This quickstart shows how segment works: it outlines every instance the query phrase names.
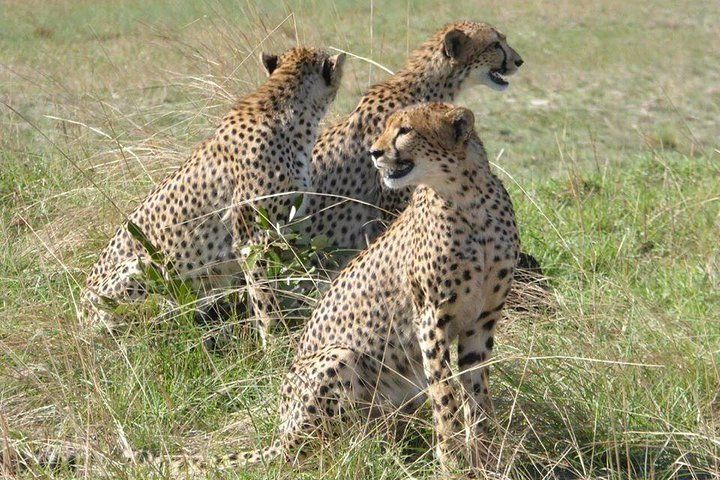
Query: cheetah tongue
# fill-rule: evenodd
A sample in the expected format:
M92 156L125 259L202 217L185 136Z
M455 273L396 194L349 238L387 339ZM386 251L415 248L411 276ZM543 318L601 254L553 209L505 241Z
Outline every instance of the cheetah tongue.
M498 71L492 70L488 72L488 77L495 83L501 86L507 86L509 83L500 75Z
M398 179L403 177L409 173L414 167L414 163L410 161L401 161L397 167L393 169L387 169L384 176L388 179Z

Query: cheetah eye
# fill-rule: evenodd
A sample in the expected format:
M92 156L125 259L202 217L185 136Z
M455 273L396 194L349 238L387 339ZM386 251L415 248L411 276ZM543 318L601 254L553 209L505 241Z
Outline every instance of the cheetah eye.
M493 44L493 47L497 49L501 49L502 47L501 42L498 41Z
M400 127L398 131L397 136L405 135L410 133L411 132L411 128L407 127Z

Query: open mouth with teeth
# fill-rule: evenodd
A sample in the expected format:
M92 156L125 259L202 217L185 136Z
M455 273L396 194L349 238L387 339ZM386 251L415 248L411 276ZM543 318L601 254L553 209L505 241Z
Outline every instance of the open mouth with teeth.
M499 72L499 70L490 70L488 73L488 78L494 83L502 87L506 87L510 83L504 79Z
M414 167L414 162L407 160L401 160L397 165L392 168L384 168L384 178L390 180L396 180L401 178L407 175Z

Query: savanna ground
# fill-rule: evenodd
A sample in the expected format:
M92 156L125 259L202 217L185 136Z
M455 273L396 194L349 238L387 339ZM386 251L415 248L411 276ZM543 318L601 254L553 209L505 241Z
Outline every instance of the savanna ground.
M125 463L119 453L124 446L174 453L189 450L213 453L268 444L276 422L277 386L289 359L289 337L281 335L265 355L252 337L219 355L202 348L205 331L183 317L89 345L80 338L73 309L84 276L116 226L159 179L175 168L236 98L262 82L258 51L278 52L297 43L336 47L396 69L409 51L447 21L469 18L486 21L502 29L526 62L503 95L478 86L458 100L476 111L478 129L514 200L525 250L537 256L551 280L551 310L531 313L510 312L499 333L491 381L497 409L494 443L501 460L499 470L512 478L692 479L720 477L720 82L720 10L714 0L686 0L578 2L471 1L403 2L206 0L198 1L73 1L7 0L0 2L0 236L0 441L21 449L46 445L78 448L95 469L79 469L78 477L162 478L161 474ZM417 429L406 442L391 442L359 424L350 426L338 440L324 442L313 459L298 470L283 464L222 473L223 478L424 478L438 473L426 444L432 437L426 411L417 417ZM348 59L342 90L330 116L347 113L367 86L387 73L359 59ZM71 477L71 473L25 472L27 478Z

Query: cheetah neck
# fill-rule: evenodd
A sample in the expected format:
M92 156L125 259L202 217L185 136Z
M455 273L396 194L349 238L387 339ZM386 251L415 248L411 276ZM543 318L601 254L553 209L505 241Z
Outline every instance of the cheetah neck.
M293 82L289 83L282 78L278 79L270 78L267 82L251 94L239 101L236 108L270 116L275 122L295 128L296 123L301 127L298 133L305 131L305 125L312 130L312 134L316 133L317 126L324 115L330 102L326 99L319 98L311 93L313 88L303 82Z
M440 199L446 206L451 206L460 211L473 211L478 208L482 208L495 195L497 188L497 181L490 170L484 148L478 137L474 135L469 141L466 150L466 156L454 168L456 174L448 176L444 182L432 185L426 185L424 194Z
M432 58L419 61L412 59L400 70L387 80L393 88L406 92L415 102L430 101L445 102L452 101L459 91L462 83L469 73L467 69L457 69L447 63L445 59Z

